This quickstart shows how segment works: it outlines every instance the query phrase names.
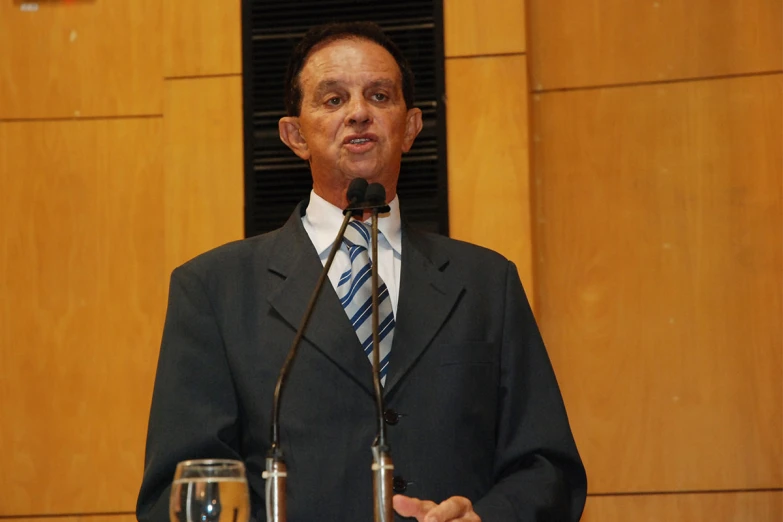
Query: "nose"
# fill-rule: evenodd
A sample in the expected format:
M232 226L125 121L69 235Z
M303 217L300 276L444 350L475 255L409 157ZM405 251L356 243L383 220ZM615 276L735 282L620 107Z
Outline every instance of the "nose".
M348 104L345 121L345 125L351 125L369 123L373 120L372 119L370 108L366 100L362 97L355 97Z

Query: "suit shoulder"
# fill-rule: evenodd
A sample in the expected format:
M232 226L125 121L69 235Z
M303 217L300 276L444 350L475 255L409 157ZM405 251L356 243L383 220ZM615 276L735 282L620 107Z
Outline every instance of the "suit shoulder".
M264 252L278 234L280 229L248 238L233 241L214 248L198 255L182 264L173 271L178 272L190 272L199 275L204 275L220 271L228 271L254 262L259 252Z
M507 265L510 261L505 256L491 249L468 242L429 232L418 231L433 245L434 250L448 254L452 260L461 260L471 263L493 266Z

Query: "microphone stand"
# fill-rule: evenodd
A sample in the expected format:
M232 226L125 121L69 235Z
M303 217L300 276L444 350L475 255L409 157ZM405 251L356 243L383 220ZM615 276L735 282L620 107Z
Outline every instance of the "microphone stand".
M343 238L350 219L356 214L360 214L366 207L361 205L367 186L366 180L359 178L353 180L349 186L347 193L349 205L343 212L345 216L337 236L313 292L279 375L274 392L271 432L271 446L266 459L266 466L262 476L266 481L265 494L267 522L286 522L287 509L285 492L287 476L287 469L280 441L279 430L280 403L283 389L303 336L321 290L327 277L337 251L340 249Z
M372 220L371 224L372 256L373 261L371 267L373 356L372 361L374 386L378 425L378 434L372 446L373 463L371 467L373 476L374 522L392 522L394 514L392 502L393 492L393 474L394 466L391 457L390 447L386 440L386 426L383 415L384 411L383 397L380 379L380 357L378 275L378 212L386 212L390 210L386 203L386 196L384 187L376 182L368 186L366 197L371 208Z

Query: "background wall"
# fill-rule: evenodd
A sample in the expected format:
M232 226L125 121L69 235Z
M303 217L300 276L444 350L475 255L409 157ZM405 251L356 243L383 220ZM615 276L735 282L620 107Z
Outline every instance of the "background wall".
M538 317L553 358L589 477L591 495L585 520L660 520L771 521L783 519L783 42L783 3L764 0L720 2L686 0L659 2L528 0L535 265Z
M58 5L42 3L36 12L21 11L19 3L0 2L0 315L0 444L4 457L0 469L0 517L71 515L72 522L122 522L132 520L142 471L146 425L166 301L169 273L174 267L203 250L243 236L243 192L240 3L236 2L196 2L184 0L135 0L131 2L78 2Z
M778 521L783 519L783 19L781 2L684 0L642 3L617 0L445 0L451 235L497 249L515 261L532 300L559 379L590 480L586 521ZM131 520L142 469L144 436L170 269L199 252L242 235L242 168L240 2L135 1L130 3L78 2L23 12L11 1L0 5L0 399L1 516L121 522Z

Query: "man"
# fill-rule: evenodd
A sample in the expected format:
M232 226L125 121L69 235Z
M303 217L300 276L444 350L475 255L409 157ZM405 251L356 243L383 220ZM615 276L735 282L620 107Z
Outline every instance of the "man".
M392 211L380 219L379 270L384 286L392 341L383 372L388 432L396 472L394 508L400 516L428 522L455 521L578 521L585 501L586 479L570 430L555 378L514 265L490 250L415 230L401 221L396 189L402 154L409 150L422 127L421 111L413 107L413 74L399 51L374 24L356 23L324 26L310 31L294 52L288 71L286 97L288 116L280 119L280 137L299 157L310 163L314 190L282 229L210 251L174 270L150 419L145 473L136 513L142 522L167 520L168 488L177 461L192 458L234 458L246 462L254 518L264 521L264 461L269 445L269 419L275 380L342 219L347 185L357 176L384 186ZM288 381L281 409L281 441L288 467L288 520L369 521L372 515L370 448L376 430L370 363L347 313L345 282L352 278L353 243L340 252L316 307Z

